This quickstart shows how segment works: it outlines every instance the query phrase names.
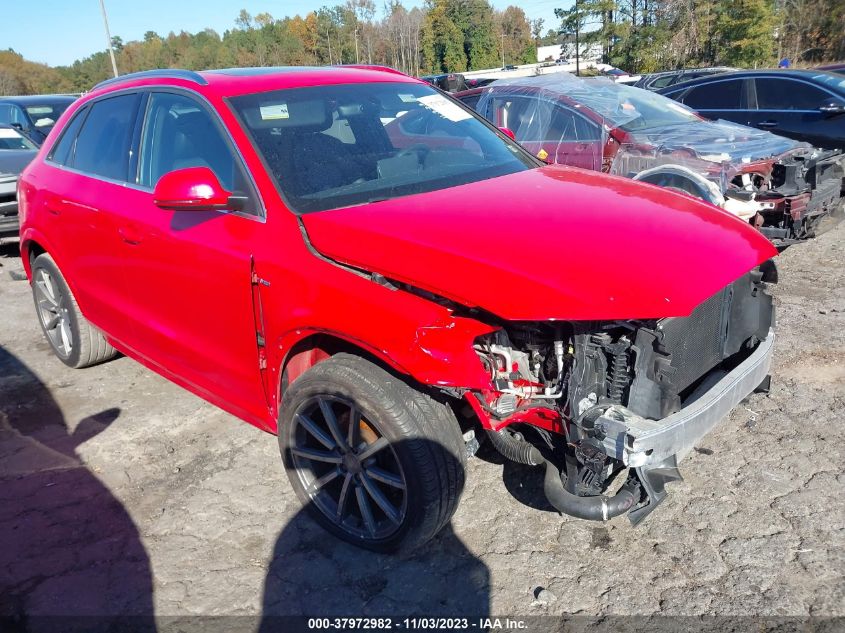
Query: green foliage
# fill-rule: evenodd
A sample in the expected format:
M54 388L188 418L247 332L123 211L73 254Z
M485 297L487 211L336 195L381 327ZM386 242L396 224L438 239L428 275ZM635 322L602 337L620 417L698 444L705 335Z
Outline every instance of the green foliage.
M467 60L463 44L463 35L461 31L451 18L447 10L446 1L438 1L427 11L422 30L422 44L423 68L432 73L451 72L460 72L466 70Z
M773 35L775 24L774 7L771 0L721 0L717 6L716 26L717 48L716 57L720 63L739 66L770 65L774 62L775 42Z

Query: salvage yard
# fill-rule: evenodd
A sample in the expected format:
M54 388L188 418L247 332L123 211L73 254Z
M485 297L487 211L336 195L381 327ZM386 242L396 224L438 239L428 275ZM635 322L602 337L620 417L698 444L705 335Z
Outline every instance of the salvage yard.
M700 444L680 468L686 480L672 485L669 498L636 530L622 517L603 525L556 515L542 498L540 471L484 456L469 460L466 491L451 526L414 557L403 559L367 553L335 540L302 514L281 467L275 438L231 417L124 357L87 370L69 370L54 357L38 326L15 244L0 247L0 616L51 614L261 615L265 614L506 616L644 614L845 616L845 424L845 224L819 238L790 248L778 258L781 283L773 288L779 325L771 393L753 395Z

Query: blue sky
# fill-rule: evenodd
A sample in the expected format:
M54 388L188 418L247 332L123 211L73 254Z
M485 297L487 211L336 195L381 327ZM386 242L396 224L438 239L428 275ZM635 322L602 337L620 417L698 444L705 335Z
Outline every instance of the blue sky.
M3 0L2 17L3 26L0 30L0 50L11 48L30 60L56 65L65 65L105 48L105 38L98 0L42 0L34 5L22 0ZM146 31L153 30L164 36L171 31L197 32L205 28L211 28L221 33L234 27L234 20L242 7L252 14L268 12L275 17L305 13L325 5L341 4L344 0L286 0L280 1L242 0L106 0L111 32L126 41L140 39ZM571 4L571 0L492 0L497 10L513 4L522 8L530 19L545 18L544 31L557 25L553 8ZM405 0L405 7L422 5L422 0Z

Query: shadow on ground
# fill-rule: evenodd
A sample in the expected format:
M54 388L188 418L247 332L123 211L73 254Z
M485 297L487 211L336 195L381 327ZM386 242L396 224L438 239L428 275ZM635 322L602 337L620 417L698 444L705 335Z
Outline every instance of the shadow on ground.
M119 409L109 409L73 424L67 421L47 388L25 364L0 346L0 544L0 628L4 631L29 630L77 630L70 616L97 616L96 622L75 621L86 630L100 630L109 626L108 616L131 615L133 630L149 631L154 629L150 562L133 521L120 502L77 455L77 447L106 429L121 414ZM62 615L62 622L42 617Z
M486 565L469 551L448 524L430 541L408 555L384 555L349 545L324 531L311 516L314 507L302 510L288 523L277 538L264 587L262 632L285 630L286 620L277 616L367 617L388 616L405 618L417 616L477 619L488 615L490 610L490 572ZM408 482L409 505L413 504L415 483Z

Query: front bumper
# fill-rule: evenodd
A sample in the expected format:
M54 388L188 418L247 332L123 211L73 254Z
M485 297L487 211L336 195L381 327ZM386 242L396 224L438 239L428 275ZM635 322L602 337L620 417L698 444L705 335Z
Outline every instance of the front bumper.
M647 468L665 464L669 459L676 464L687 455L696 443L709 432L738 404L764 382L769 373L775 337L774 329L770 329L766 338L760 342L752 354L730 372L722 376L700 396L679 411L660 420L647 420L618 405L613 406L606 410L596 422L597 427L601 426L605 434L603 445L608 455L620 460L630 468Z
M0 175L0 236L19 233L18 204L16 193L17 176L11 178L4 175Z

